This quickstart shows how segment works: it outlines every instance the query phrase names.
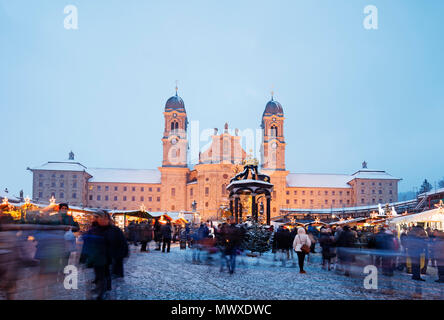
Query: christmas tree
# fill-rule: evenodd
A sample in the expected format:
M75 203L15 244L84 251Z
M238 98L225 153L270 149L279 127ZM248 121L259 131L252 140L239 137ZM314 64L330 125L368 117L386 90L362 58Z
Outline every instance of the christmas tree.
M248 228L246 234L243 247L248 250L252 252L256 252L260 254L269 251L271 248L270 238L271 236L271 232L259 224L253 223L253 225Z

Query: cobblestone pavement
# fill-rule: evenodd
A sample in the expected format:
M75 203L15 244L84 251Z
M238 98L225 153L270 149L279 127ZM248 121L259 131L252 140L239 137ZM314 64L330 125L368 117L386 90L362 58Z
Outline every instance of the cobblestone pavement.
M113 281L113 290L108 294L107 299L131 300L136 299L182 300L233 299L247 300L251 299L270 300L329 299L444 299L444 285L435 283L436 273L435 268L429 268L428 274L424 276L426 282L413 281L408 274L396 272L394 277L378 276L378 290L365 290L364 285L364 275L362 266L353 268L352 277L347 277L335 271L326 271L320 267L320 254L311 254L311 260L306 266L307 274L299 274L298 268L290 262L284 268L279 261L273 261L273 255L268 253L259 258L242 256L238 257L237 269L234 275L219 271L220 263L219 256L215 255L212 265L191 263L191 249L182 250L173 245L170 254L152 250L148 253L139 252L139 248L131 245L131 254L125 265L125 279ZM80 269L78 290L65 290L61 283L50 289L48 297L52 299L89 299L87 294L92 275L91 269ZM18 299L33 299L33 287L35 282L36 270L26 268L19 283Z

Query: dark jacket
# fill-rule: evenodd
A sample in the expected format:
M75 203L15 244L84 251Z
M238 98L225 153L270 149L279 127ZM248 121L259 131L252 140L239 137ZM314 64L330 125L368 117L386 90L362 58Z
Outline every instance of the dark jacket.
M233 224L226 229L224 245L225 245L225 252L228 254L232 254L240 245L241 238L240 237L240 230Z
M334 245L334 239L330 234L326 233L321 233L321 235L319 241L320 245L322 249L322 255L324 259L327 259L333 257L332 250L331 250Z
M81 254L79 262L85 264L87 268L98 267L102 267L111 264L112 260L111 256L110 243L108 237L108 233L112 226L100 226L94 223L91 228L82 236L83 241L83 245Z
M138 227L139 236L139 240L142 242L148 242L152 241L153 237L153 226L147 223L141 223Z
M172 236L172 228L170 224L164 224L161 229L161 233L162 239L167 240L171 240Z
M107 236L110 247L109 249L110 251L111 258L116 259L121 259L127 257L129 252L128 247L127 241L122 231L119 227L112 225L111 225L108 231Z
M413 257L418 257L423 253L424 253L427 247L426 240L426 238L415 228L413 228L408 234L405 240L405 244L407 249L408 255L408 256Z
M338 247L338 258L346 262L350 262L354 261L354 254L350 253L349 248L354 248L355 246L355 237L354 233L350 230L346 230L344 229L340 234L336 242L336 246Z

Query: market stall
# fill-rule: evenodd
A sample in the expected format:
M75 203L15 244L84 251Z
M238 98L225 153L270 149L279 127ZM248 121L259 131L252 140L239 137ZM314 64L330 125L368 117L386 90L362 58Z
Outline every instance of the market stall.
M151 214L145 211L141 210L126 210L122 211L114 210L109 212L112 216L117 226L123 229L131 222L136 222L140 223L141 222L148 221L154 218Z
M394 218L389 221L389 225L394 229L395 229L399 232L404 229L414 226L419 225L425 228L437 229L439 230L444 231L444 206L441 200L440 204L436 205L436 209L429 210L414 214L400 216Z

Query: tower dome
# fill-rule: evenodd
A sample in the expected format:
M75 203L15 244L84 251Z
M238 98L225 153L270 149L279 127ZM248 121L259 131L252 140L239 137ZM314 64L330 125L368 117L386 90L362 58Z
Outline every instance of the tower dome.
M171 111L175 110L180 111L185 111L185 107L184 102L181 97L177 95L177 91L176 94L176 95L169 98L166 103L165 106L165 111Z
M266 105L263 116L278 115L282 115L283 117L283 109L281 105L278 101L273 100L273 96L272 98Z

